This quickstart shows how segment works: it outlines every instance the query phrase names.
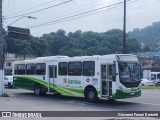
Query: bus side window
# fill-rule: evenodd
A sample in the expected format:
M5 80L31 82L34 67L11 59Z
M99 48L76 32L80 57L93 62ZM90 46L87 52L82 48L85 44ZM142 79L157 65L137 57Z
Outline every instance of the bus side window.
M58 73L60 75L67 75L67 62L60 62L58 66L59 66Z
M73 76L81 76L82 74L82 62L69 62L68 65L68 75Z
M35 75L35 71L36 65L33 63L28 63L30 64L26 64L26 75Z
M26 68L25 64L19 64L18 63L17 68L16 74L19 75L25 75L25 66Z
M44 63L37 63L36 66L36 75L45 75L46 69L46 64Z
M95 74L95 62L93 61L84 61L83 64L83 76L94 76Z

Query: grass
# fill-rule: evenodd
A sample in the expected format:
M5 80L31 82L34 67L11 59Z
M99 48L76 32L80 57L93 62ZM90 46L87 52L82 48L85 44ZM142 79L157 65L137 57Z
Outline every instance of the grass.
M142 89L159 89L160 91L160 86L141 86Z
M0 97L8 97L10 96L6 93L3 93Z

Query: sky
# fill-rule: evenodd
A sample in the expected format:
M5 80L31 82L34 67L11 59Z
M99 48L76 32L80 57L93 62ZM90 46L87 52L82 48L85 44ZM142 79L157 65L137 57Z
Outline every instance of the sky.
M83 32L87 31L100 32L105 32L112 29L119 29L123 30L123 4L124 0L3 0L3 17L4 15L3 24L6 31L8 25L17 27L26 28L30 29L32 35L36 37L42 36L43 34L47 34L52 32L56 32L58 29L62 29L66 31L66 35L69 32L74 32L80 30ZM126 28L127 32L132 30L136 28L143 28L150 25L154 22L160 22L160 17L159 13L160 9L160 0L127 0L126 21ZM26 18L29 16L35 17L37 19Z

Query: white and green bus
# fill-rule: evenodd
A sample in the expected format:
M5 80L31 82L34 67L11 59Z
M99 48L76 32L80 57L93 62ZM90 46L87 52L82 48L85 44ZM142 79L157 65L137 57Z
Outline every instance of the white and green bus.
M91 102L95 102L98 98L115 99L121 99L128 98L137 97L141 96L141 87L140 89L141 83L140 66L138 61L137 56L129 54L112 54L110 55L105 55L83 56L72 57L64 56L59 56L41 57L31 60L15 61L13 67L13 81L14 87L27 89L29 90L33 90L36 95L43 95L47 93L57 93L67 95L80 96L84 97Z

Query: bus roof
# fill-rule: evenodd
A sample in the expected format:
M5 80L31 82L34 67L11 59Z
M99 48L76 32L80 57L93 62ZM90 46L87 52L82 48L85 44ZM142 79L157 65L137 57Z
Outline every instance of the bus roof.
M57 55L59 56L52 56L40 57L36 58L36 60L54 60L55 59L56 60L62 58L71 58L67 56L63 56Z
M105 59L110 60L114 60L129 61L138 61L137 57L135 55L129 54L110 54L106 55L101 55L85 56L76 56L72 57L66 56L54 56L40 57L30 60L19 61L15 61L15 63L24 64L26 63L37 62L37 63L49 61L72 61L79 60L77 61L86 60L107 60Z

